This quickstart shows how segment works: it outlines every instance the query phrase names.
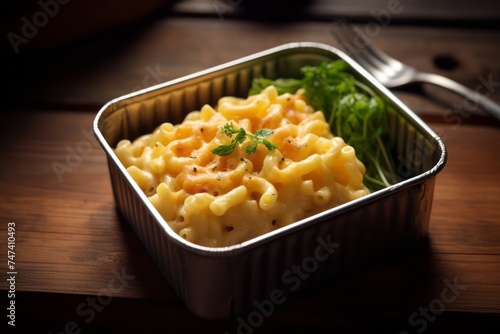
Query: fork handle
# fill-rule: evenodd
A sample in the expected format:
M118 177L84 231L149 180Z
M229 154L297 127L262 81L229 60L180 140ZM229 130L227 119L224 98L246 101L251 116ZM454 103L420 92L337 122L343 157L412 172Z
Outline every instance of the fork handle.
M473 103L473 105L465 105L466 101L462 103L463 107L468 111L473 111L479 107L493 117L500 121L500 105L493 100L479 92L480 85L475 91L455 81L443 76L431 73L421 73L416 74L416 79L421 82L429 83L446 88L464 97ZM492 87L485 87L489 90L492 91Z

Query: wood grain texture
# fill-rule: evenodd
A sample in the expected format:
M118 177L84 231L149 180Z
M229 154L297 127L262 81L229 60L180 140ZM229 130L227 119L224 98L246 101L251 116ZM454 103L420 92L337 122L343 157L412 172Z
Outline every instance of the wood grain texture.
M214 323L194 318L180 302L127 224L119 218L115 210L104 153L93 138L87 135L95 114L86 112L38 110L6 113L0 116L0 153L4 162L0 166L0 238L6 238L6 222L15 221L16 225L19 304L26 314L40 321L39 325L50 330L60 330L69 321L76 320L81 327L94 330L112 327L140 331L141 323L134 320L133 315L149 318L146 328L155 331L168 322L170 327L193 333L205 328L221 331L237 332L235 320ZM500 132L494 127L468 125L455 126L444 123L431 123L432 127L442 135L449 151L448 163L437 179L428 241L405 254L397 254L370 268L289 298L288 302L278 307L261 328L272 330L282 327L293 332L315 322L320 329L332 326L353 330L364 328L358 321L367 321L383 328L397 330L416 330L407 320L411 315L441 297L449 283L462 287L453 303L447 303L434 329L448 330L458 323L465 325L477 318L494 324L495 314L500 314L500 236L499 175L500 161L496 155L500 146ZM65 163L69 152L88 146L88 152L81 155L82 160L59 180L51 165L54 161ZM105 312L97 313L87 325L87 298L108 298ZM34 309L34 300L44 300L47 306L42 310ZM123 287L114 283L117 276L126 277ZM6 281L1 281L0 289L7 289ZM3 246L0 256L6 258L6 250ZM122 313L128 314L131 318L121 318ZM32 324L26 320L25 326Z
M242 333L241 319L248 321L249 313L228 321L206 321L193 316L179 300L127 223L116 212L104 153L91 133L92 122L99 108L113 98L287 42L314 41L339 46L331 33L333 16L345 16L366 32L374 18L372 11L379 13L387 7L388 1L310 1L306 10L277 22L256 16L255 3L219 0L231 5L221 17L214 6L218 1L175 1L171 12L43 52L0 56L5 83L0 118L0 243L1 270L5 273L7 222L16 222L16 280L17 325L28 332L153 333ZM444 139L449 155L445 168L437 177L428 239L413 249L390 257L368 268L287 298L287 302L278 306L253 329L253 333L289 332L340 333L500 333L500 138L499 124L475 109L465 113L466 101L436 87L424 86L395 91L396 95L427 122ZM404 10L372 37L372 42L393 56L422 70L442 74L500 101L500 38L498 0L461 1L401 0ZM10 288L3 278L0 282L1 294ZM424 317L421 313L433 307L437 312Z
M166 18L128 27L50 52L34 56L20 54L6 70L9 85L5 95L7 103L16 108L33 105L55 108L70 108L74 106L95 111L110 100L119 96L260 51L289 42L306 41L319 42L342 48L330 32L335 26L330 22L295 22L279 24L231 20L221 21L216 18ZM500 101L500 64L497 56L500 52L500 31L495 29L467 30L456 28L441 28L388 25L371 38L372 42L391 55L421 70L441 74L483 93L488 93L495 101ZM411 105L417 113L442 117L453 110L463 109L464 99L434 86L424 86L421 90L415 89L401 91L402 100ZM447 57L456 61L457 67L449 69L438 68L435 61L437 57ZM366 24L357 24L361 30L368 29ZM472 115L483 115L480 110L473 110ZM485 86L484 81L491 83Z

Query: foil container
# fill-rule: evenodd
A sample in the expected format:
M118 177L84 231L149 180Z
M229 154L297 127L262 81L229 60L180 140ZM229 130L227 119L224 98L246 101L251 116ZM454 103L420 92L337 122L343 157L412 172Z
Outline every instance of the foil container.
M320 283L349 275L417 243L427 236L436 176L445 166L447 155L443 141L413 112L345 53L331 46L310 42L298 42L283 45L120 97L105 104L96 115L93 126L94 133L107 156L111 182L117 209L126 219L181 300L192 313L205 319L223 319L257 312L268 313L294 293L309 288L317 288ZM151 132L163 122L180 123L188 112L199 109L205 104L215 105L220 97L228 95L246 97L253 78L263 76L270 78L299 77L301 66L344 58L356 77L374 90L395 111L391 121L391 139L394 143L393 153L398 171L403 180L395 185L372 193L362 198L328 210L275 231L240 244L221 248L210 248L192 244L173 232L131 177L112 150L121 139L132 139Z

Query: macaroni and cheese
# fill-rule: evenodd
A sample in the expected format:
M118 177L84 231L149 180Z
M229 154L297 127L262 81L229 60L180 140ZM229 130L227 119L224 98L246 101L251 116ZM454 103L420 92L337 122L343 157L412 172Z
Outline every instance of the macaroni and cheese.
M270 86L258 94L246 98L222 97L214 108L206 104L200 110L189 113L181 124L164 123L152 132L133 140L121 140L115 149L116 154L136 182L172 229L182 237L196 244L212 247L221 247L237 244L298 221L306 217L366 195L369 191L362 182L366 167L357 159L354 149L345 143L342 138L333 136L322 112L313 110L306 102L303 90L279 95L274 86ZM220 130L228 123L235 129L243 128L250 135L261 129L272 130L267 138L276 148L270 149L264 145L258 145L254 153L248 153L245 149L254 142L247 138L235 147L229 155L222 156L212 153L213 148L232 143L231 135Z

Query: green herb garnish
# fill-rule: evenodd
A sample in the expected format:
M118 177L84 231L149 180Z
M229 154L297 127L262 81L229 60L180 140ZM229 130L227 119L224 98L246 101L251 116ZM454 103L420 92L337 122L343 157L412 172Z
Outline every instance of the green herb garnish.
M249 95L254 95L259 93L263 90L269 86L273 85L277 90L278 94L290 93L292 94L296 93L297 90L302 87L302 80L294 79L279 79L273 80L265 78L259 78L254 80L250 89Z
M255 153L257 148L257 144L262 144L269 150L273 150L277 148L274 144L265 139L273 133L273 131L269 129L261 129L256 131L255 135L250 134L246 132L243 128L235 129L231 123L227 123L221 128L221 132L226 134L231 137L236 134L229 145L221 145L211 150L211 152L220 156L226 156L231 154L234 150L237 144L241 144L247 138L253 140L253 144L250 145L245 148L245 152L248 154Z
M262 89L270 85L274 85L280 94L287 92L295 93L298 88L303 88L309 104L314 108L323 112L333 134L342 138L356 150L356 155L365 165L367 169L364 180L365 185L372 191L384 188L398 182L398 178L394 170L394 164L391 156L386 148L390 142L388 137L389 131L389 110L382 99L375 94L370 88L355 78L349 70L349 66L343 59L330 62L324 62L316 66L305 66L301 68L302 79L290 79L282 78L275 80L265 78L257 78L253 80L249 95L260 93Z

